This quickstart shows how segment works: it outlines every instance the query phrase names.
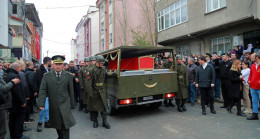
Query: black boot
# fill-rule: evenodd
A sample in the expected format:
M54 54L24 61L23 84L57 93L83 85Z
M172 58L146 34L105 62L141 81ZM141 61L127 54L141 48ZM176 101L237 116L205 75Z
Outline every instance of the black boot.
M38 123L37 128L37 132L41 132L42 130L42 123Z
M232 114L231 108L227 107L227 109L225 109L229 112L228 113Z
M259 120L258 113L251 113L253 114L249 117L247 117L247 120Z
M187 109L185 105L186 99L183 99L182 102L181 106L183 110L183 111L187 111Z
M214 108L215 107L211 107L210 109L212 114L216 114L216 112Z
M108 118L103 118L103 127L107 128L105 129L110 129L112 127L108 124L107 119Z
M94 118L94 120L93 127L96 128L98 127L98 122L97 118Z
M206 110L204 109L202 109L202 115L206 115Z
M183 112L183 110L180 104L180 100L178 99L176 99L177 111L182 112Z
M164 103L165 107L169 107L168 100L164 100Z
M94 121L94 118L92 113L90 111L90 120L93 121Z

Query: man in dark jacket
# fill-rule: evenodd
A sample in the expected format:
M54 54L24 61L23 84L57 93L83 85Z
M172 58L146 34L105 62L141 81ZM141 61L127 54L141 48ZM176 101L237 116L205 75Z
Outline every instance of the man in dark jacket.
M68 72L70 72L73 76L73 80L74 92L75 102L78 103L80 98L80 91L79 93L80 89L80 88L78 76L78 70L75 66L74 61L70 61L69 63L69 67Z
M213 92L212 90L215 84L215 72L214 67L210 64L206 63L206 58L203 56L202 55L199 59L199 62L201 66L197 67L196 76L195 83L196 81L196 87L199 87L201 95L202 115L206 115L205 102L208 97L209 99L209 101L211 113L216 114L216 112L214 109L214 104L213 106L214 101L214 97Z
M20 83L20 80L18 78L14 79L12 79L12 81L8 83L6 83L1 77L0 80L0 93L2 93L2 94L5 98L5 103L0 104L0 126L1 124L0 129L0 139L4 139L6 134L6 129L7 113L7 109L10 108L11 108L12 104L12 100L11 93L10 91L12 87L16 84ZM0 66L2 66L2 63L0 63Z
M39 93L39 90L43 76L45 73L49 71L49 67L51 66L51 59L50 57L46 57L43 59L43 63L45 64L40 65L40 67L36 72L36 79L37 91L35 91ZM38 122L37 131L40 132L42 131L42 125L44 117L45 117L45 127L49 127L48 121L49 119L49 109L48 109L49 107L48 98L46 98L45 109L41 111Z
M229 103L229 99L228 95L229 91L228 92L229 88L229 74L228 74L230 69L232 65L232 63L229 59L228 55L224 53L223 55L222 53L222 61L220 63L220 70L221 86L222 94L224 101L224 105L220 108L227 108L227 107Z
M27 105L25 117L25 121L29 121L30 119L30 112L33 105L34 100L37 95L37 89L35 75L34 69L33 71L34 66L33 62L29 62L25 71L26 78L28 86L29 96L30 99L27 101Z
M194 60L193 58L189 58L188 60L188 64L189 64L187 67L188 71L189 83L189 90L188 88L189 96L189 100L192 106L196 105L195 104L196 94L196 89L194 84L195 82L195 75L197 66L194 64Z
M11 90L12 98L12 106L9 110L10 113L9 118L9 127L11 139L21 138L25 139L29 137L27 137L23 136L23 126L25 113L26 107L26 96L22 86L20 82L19 84L15 85ZM21 71L21 65L17 63L13 63L10 67L11 69L9 73L7 74L6 78L6 82L11 82L13 79L18 78L19 78L19 71Z
M214 64L213 67L214 65L215 73L216 77L214 91L215 89L215 99L219 100L220 98L220 65L219 63L220 61L217 55L216 54L212 54L212 60Z

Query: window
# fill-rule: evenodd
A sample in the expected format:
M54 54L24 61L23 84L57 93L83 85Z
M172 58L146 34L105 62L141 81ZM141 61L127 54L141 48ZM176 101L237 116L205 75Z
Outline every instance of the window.
M112 33L110 33L109 36L109 43L112 43Z
M187 0L180 0L175 3L164 9L158 12L157 17L158 21L158 31L163 31L161 30L167 29L174 26L185 22L188 21L187 3Z
M226 6L226 0L206 0L206 5L207 5L206 9L207 13L211 12L224 7Z
M101 16L102 18L105 14L105 9L103 5L101 7Z
M229 50L230 48L231 50L231 40L230 36L225 36L227 37L221 37L212 39L211 42L211 48L212 52L216 52L218 53L220 51L224 52L228 52Z
M112 22L112 12L109 16L109 24L113 23Z
M113 3L112 2L112 0L109 0L109 4Z
M13 4L13 14L17 14L17 4Z
M104 34L105 30L104 22L102 22L101 25L101 34Z
M181 45L183 46L178 46L177 49L177 53L181 55L184 55L189 56L190 54L190 45Z

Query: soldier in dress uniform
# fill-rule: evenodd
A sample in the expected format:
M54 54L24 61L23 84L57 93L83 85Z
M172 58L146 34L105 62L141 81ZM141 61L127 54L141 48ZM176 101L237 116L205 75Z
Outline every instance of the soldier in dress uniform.
M162 69L162 65L160 65L159 60L158 58L155 58L154 63L154 69Z
M50 98L49 99L49 123L51 128L55 128L57 131L58 135L58 139L69 139L70 137L69 132L69 128L70 128L76 124L76 123L71 111L71 108L74 108L75 103L74 102L73 76L72 74L66 71L62 70L63 68L63 63L65 59L63 56L57 55L52 57L52 58L54 65L54 70L44 74L41 84L39 92L38 101L38 106L40 110L44 109L46 97Z
M177 72L178 88L178 92L176 94L176 99L175 97L177 108L177 110L180 112L186 111L187 110L185 106L186 99L188 98L188 92L187 87L189 86L188 73L187 68L185 64L183 64L181 55L177 55L176 57L177 63Z
M87 99L83 99L87 96L86 92L87 94L87 90L84 89L84 85L86 80L86 77L90 63L90 58L88 57L84 59L84 65L80 70L78 75L79 79L80 89L81 87L80 94L80 100L82 105L79 107L79 111L82 111L85 105L85 112L88 113L86 106L87 108Z
M170 71L173 71L173 58L171 54L170 53L168 60L163 63L163 68L166 69L170 69ZM174 107L175 106L172 101L174 99L168 99L170 100L166 100L165 99L164 104L166 107L173 106Z
M91 56L90 59L90 66L91 68L94 64L95 66L96 61L96 57L95 56Z
M97 121L98 114L100 111L103 121L103 127L110 129L110 126L107 121L107 111L106 113L107 107L107 99L104 81L107 76L106 70L104 66L105 60L103 56L97 56L97 60L95 65L94 65L89 69L89 73L87 73L87 78L86 89L89 90L88 97L88 109L90 112L94 120L93 127L96 128L98 127L98 119Z

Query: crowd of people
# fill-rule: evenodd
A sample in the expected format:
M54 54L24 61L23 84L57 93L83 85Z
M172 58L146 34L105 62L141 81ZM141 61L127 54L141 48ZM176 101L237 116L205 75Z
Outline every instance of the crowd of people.
M86 58L77 65L72 60L68 63L64 63L65 58L62 56L56 56L52 57L44 57L42 65L36 65L32 62L26 62L18 60L12 64L0 62L0 139L4 139L7 133L6 124L7 120L11 139L28 139L29 137L23 135L23 131L29 131L33 130L25 125L36 120L38 121L37 130L40 133L43 129L43 124L45 128L56 128L60 139L69 138L69 128L76 124L71 111L79 103L79 107L78 111L82 111L85 107L85 113L90 113L91 120L94 128L98 128L98 122L97 120L98 112L100 112L103 119L103 127L110 129L110 126L107 121L107 115L106 111L107 107L107 103L102 101L102 99L88 94L98 95L99 91L97 90L102 90L105 76L108 76L104 67L105 60L103 56L94 56ZM39 108L39 119L34 119L33 114L38 113ZM103 98L106 97L105 93L101 92ZM95 76L101 74L98 78ZM95 89L92 89L94 85Z
M71 111L78 104L78 111L82 111L90 114L90 119L93 123L94 128L98 128L98 122L97 118L100 111L103 122L102 126L108 129L112 128L107 121L107 111L106 93L104 88L105 78L117 76L112 73L109 76L104 66L105 60L103 56L92 56L80 61L78 67L72 60L68 63L64 63L65 58L61 56L56 56L52 57L44 57L43 64L39 65L32 62L26 62L19 60L11 64L0 62L0 139L3 139L6 135L6 122L7 120L11 139L28 139L28 137L24 136L22 132L32 130L25 125L37 120L37 131L40 132L45 128L55 128L60 138L69 138L69 128L76 124ZM260 53L258 48L251 51L253 48L245 50L240 45L237 49L231 50L227 53L207 53L204 55L194 55L186 56L176 55L176 65L172 64L174 59L172 55L167 56L160 55L156 58L154 68L159 69L166 68L177 71L178 91L175 95L175 105L173 99L165 100L164 103L166 107L177 105L177 111L182 112L188 111L185 104L189 103L194 107L196 101L201 103L202 110L202 114L206 116L206 105L210 108L211 113L216 114L214 107L214 100L220 100L222 95L224 102L222 108L226 108L228 113L232 113L233 106L237 106L237 115L246 117L246 114L253 114L247 120L258 120L258 113L260 94ZM38 113L38 109L40 110L38 119L34 119L33 114Z
M226 53L220 52L218 54L215 52L211 54L209 53L198 55L194 55L186 56L176 55L177 66L176 69L178 71L178 65L184 65L187 69L187 75L183 74L183 77L179 71L177 77L178 79L179 87L183 90L187 89L186 93L188 97L186 102L191 104L191 106L194 106L196 101L201 103L202 108L202 114L206 116L206 110L205 105L211 108L210 109L213 114L216 114L213 103L215 101L213 100L220 101L222 95L224 102L223 106L220 108L225 108L230 113L232 113L232 109L235 104L237 107L237 115L240 116L246 117L246 114L253 114L249 117L246 118L249 120L254 120L258 119L258 112L260 92L260 70L258 66L260 63L260 52L258 47L253 47L250 43L245 51L242 46L239 46L235 49L230 50ZM173 59L171 55L168 58L163 55L158 55L155 61L155 68L159 69L164 68L170 68L169 63L172 63ZM176 100L177 108L178 112L182 112L182 106L178 105L178 100ZM165 101L165 106L169 106L170 103L173 107L174 106L171 100L169 101ZM184 77L185 81L182 81ZM183 84L184 86L179 85Z

